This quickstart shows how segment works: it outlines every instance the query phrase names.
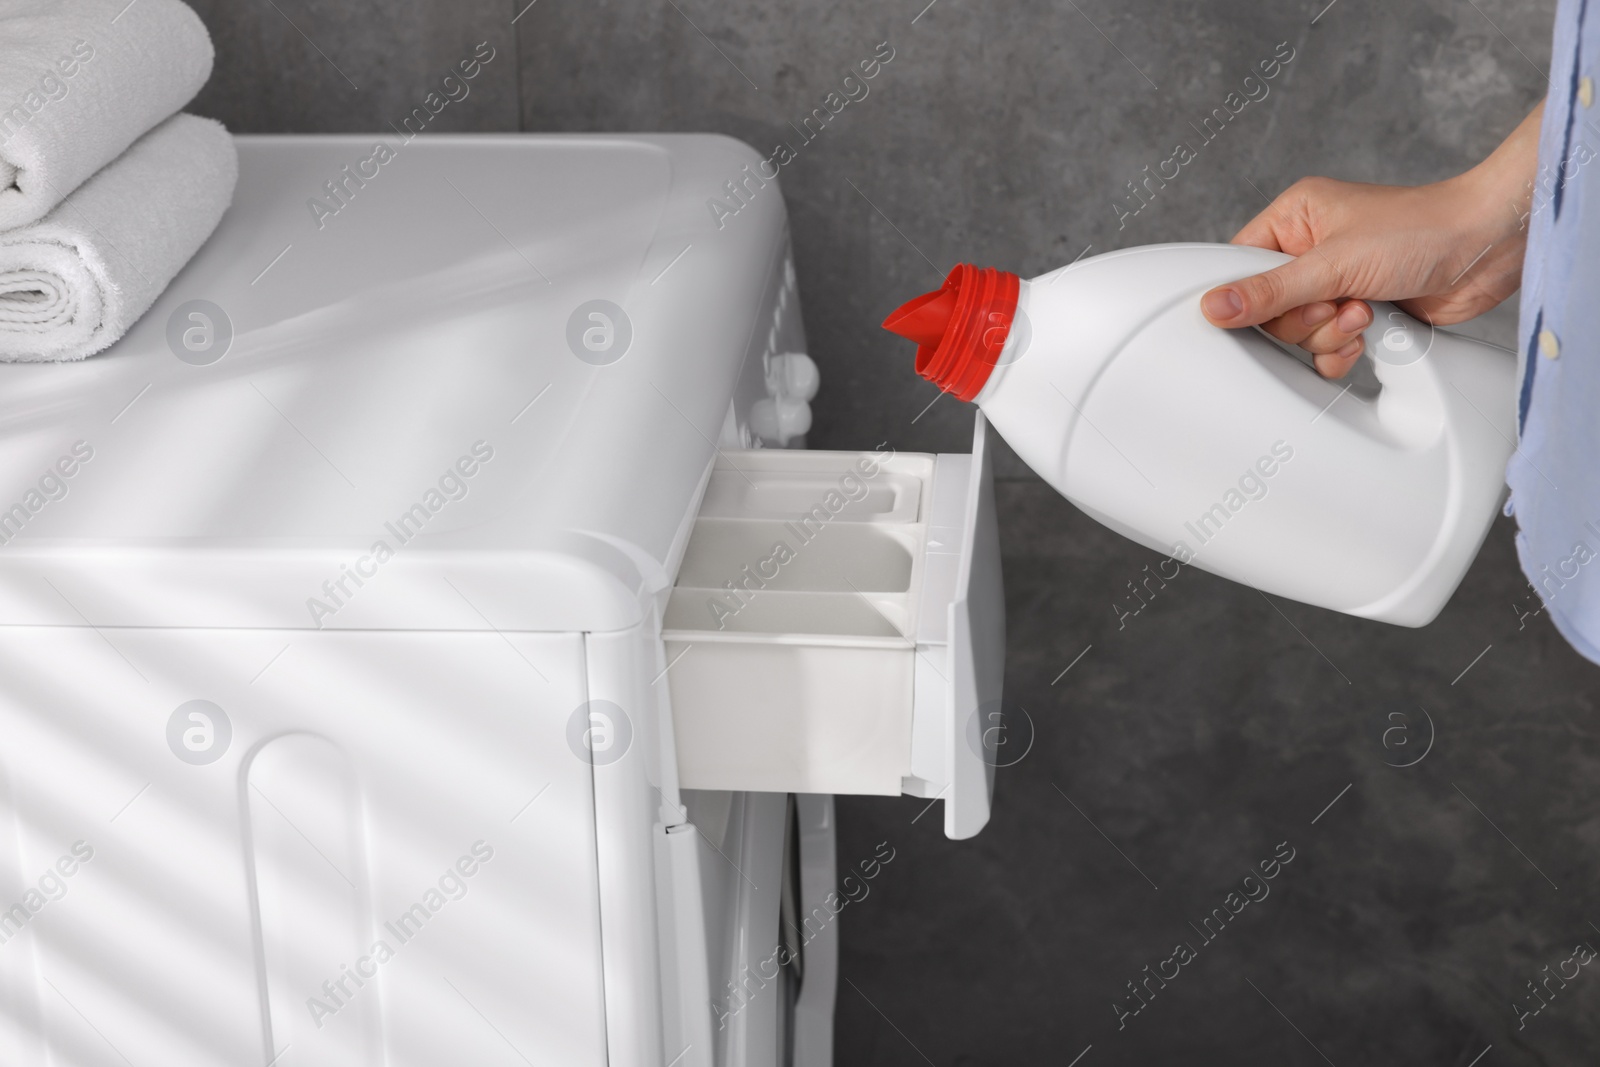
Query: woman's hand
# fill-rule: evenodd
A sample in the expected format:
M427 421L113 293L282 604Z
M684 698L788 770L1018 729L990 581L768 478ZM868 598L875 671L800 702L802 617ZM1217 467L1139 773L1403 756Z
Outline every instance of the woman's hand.
M1373 320L1368 300L1391 300L1422 321L1444 326L1471 318L1507 299L1519 286L1533 184L1542 103L1486 161L1456 178L1420 187L1395 187L1310 178L1295 183L1233 238L1233 243L1279 250L1299 258L1278 268L1209 291L1202 297L1201 310L1214 325L1232 328L1259 325L1274 336L1312 352L1317 371L1328 378L1342 378L1363 351L1362 332Z

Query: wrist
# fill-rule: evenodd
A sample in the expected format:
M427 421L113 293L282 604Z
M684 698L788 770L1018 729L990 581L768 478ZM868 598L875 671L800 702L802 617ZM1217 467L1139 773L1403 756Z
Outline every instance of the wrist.
M1491 154L1471 169L1441 184L1453 211L1474 233L1490 240L1500 240L1525 231L1532 207L1536 172L1539 130L1543 107L1542 101Z

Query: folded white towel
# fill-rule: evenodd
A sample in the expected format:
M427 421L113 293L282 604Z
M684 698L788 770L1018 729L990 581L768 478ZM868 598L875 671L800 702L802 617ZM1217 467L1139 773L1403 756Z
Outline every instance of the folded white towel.
M214 51L203 22L179 0L0 0L0 231L37 221L105 164L121 155L131 143L189 102L209 77Z
M238 174L237 154L232 138L220 122L179 113L146 135L35 224L0 234L0 361L77 360L114 344L151 305L214 230L231 201Z

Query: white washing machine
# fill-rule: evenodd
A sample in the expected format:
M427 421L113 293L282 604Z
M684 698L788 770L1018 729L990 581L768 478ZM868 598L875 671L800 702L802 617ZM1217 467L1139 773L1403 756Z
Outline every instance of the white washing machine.
M840 902L875 857L836 857L831 793L910 794L942 800L946 833L966 838L987 822L993 774L985 743L999 696L1004 621L984 424L969 456L810 452L762 446L802 444L816 375L805 350L782 198L749 148L714 136L241 137L237 201L211 241L123 342L85 364L0 366L0 1064L137 1065L771 1067L830 1064Z

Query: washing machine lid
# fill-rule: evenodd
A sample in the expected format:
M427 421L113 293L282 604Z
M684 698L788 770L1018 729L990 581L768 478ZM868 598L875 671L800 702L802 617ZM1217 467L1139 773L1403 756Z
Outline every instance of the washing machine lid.
M757 154L721 136L385 136L239 136L240 179L234 204L213 237L123 341L83 364L0 367L0 624L608 631L634 624L673 571L756 327L763 294L786 268L784 208L775 186L746 181L748 201L733 218L707 207Z

